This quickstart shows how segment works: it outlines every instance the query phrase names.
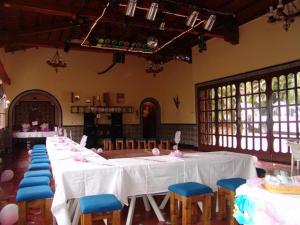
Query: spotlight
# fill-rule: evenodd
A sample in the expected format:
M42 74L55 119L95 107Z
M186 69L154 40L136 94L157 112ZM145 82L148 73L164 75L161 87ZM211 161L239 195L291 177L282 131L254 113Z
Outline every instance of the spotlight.
M205 30L210 31L211 31L212 28L214 24L216 19L216 15L210 15L210 16L206 22L204 28Z
M127 6L125 15L127 16L134 17L135 11L137 4L137 0L129 0Z
M149 21L154 21L156 17L158 10L158 4L159 3L153 2L148 10L146 17L146 19L151 20Z
M193 11L190 15L186 23L186 25L190 27L194 27L195 23L198 18L199 12L197 11Z

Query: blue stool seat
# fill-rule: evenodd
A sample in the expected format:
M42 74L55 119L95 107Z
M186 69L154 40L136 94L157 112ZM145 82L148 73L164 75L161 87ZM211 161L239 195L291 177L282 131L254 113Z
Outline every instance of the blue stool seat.
M42 154L44 155L33 155L31 156L32 160L34 158L48 158L48 155L46 154Z
M32 163L49 163L50 165L50 160L47 158L33 158L31 162Z
M19 185L19 188L35 186L44 185L49 185L50 181L50 178L47 176L37 176L35 177L27 177L22 179Z
M35 155L31 156L32 160L34 158L48 158L48 155L46 154L42 155Z
M182 183L171 185L168 187L169 191L171 191L176 193L182 196L189 197L203 194L212 193L212 189L209 187L205 185L199 183L193 182L185 182L187 183Z
M38 156L43 155L41 156L46 155L47 155L47 152L34 152L33 150L32 155L32 156L36 155L34 156Z
M33 149L32 152L32 154L41 153L47 153L47 150L45 149Z
M47 163L33 163L31 164L30 164L28 169L31 170L40 170L49 169L50 167L51 166Z
M39 176L37 177L42 176L46 176L50 178L52 177L50 176L52 176L50 171L48 170L36 170L34 171L28 171L24 173L24 177L34 177Z
M110 194L103 194L99 195L85 196L80 198L80 207L81 211L83 214L96 213L105 212L109 212L122 209L122 205L121 203L114 195Z
M247 182L246 181L246 180L242 178L231 178L227 179L222 179L217 181L217 185L224 188L229 190L234 191L241 185Z
M46 145L44 144L37 144L33 145L33 148L46 148Z
M40 199L44 199L53 197L53 193L51 189L48 185L42 185L38 186L26 187L18 189L16 197L16 199L18 202L25 201L30 201Z

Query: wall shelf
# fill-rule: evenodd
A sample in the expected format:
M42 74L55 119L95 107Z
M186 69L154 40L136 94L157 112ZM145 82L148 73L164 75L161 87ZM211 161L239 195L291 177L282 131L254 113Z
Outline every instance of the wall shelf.
M83 113L87 111L88 111L89 108L92 112L99 113L133 113L134 109L132 106L112 106L108 107L102 106L71 106L71 113Z

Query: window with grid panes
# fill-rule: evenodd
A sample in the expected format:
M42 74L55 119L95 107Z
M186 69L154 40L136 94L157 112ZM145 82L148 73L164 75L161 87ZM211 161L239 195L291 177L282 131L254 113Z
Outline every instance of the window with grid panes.
M236 88L234 84L230 85L229 85L218 87L217 91L218 105L217 112L218 110L218 134L219 146L227 147L232 148L236 148L237 144L236 133L237 135L237 127L236 123L237 119L236 108Z
M207 150L227 150L248 153L260 156L265 159L286 162L290 162L290 150L287 146L287 139L300 139L300 61L290 63L276 66L264 69L214 81L210 81L196 86L198 95L198 111L199 133L199 149ZM207 148L213 144L214 148ZM211 95L212 89L216 92Z
M200 140L201 144L212 145L216 145L216 139L215 132L216 134L215 115L215 110L216 106L215 99L215 91L212 87L211 89L207 89L202 91L200 91L199 100L199 109L200 113L199 122L199 133L201 134L201 138Z
M268 146L267 139L267 114L268 116L267 107L266 82L265 79L243 82L239 83L240 102L239 100L240 110L240 127L241 139L240 141L242 149L250 150L263 151L267 151Z
M286 75L274 76L272 79L272 83L271 87L272 91L272 105L273 133L273 137L274 152L288 153L288 149L286 143L287 139L293 139L299 137L300 123L300 72L296 73L290 73Z

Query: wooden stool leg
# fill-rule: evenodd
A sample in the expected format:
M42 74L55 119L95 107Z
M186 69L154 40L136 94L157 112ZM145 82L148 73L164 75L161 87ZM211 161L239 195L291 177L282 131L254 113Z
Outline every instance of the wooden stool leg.
M192 224L191 217L192 211L192 207L191 198L184 198L182 201L182 225L190 225Z
M81 225L92 225L92 214L81 214Z
M26 220L27 216L25 215L27 215L26 202L18 202L19 214L18 225L22 225L26 224Z
M235 220L233 216L234 206L235 192L230 192L229 199L230 205L229 203L230 207L229 205L230 208L230 212L229 223L231 225L237 225L237 222Z
M178 204L176 199L175 198L175 193L171 192L170 195L170 210L171 224L174 225L178 225Z
M203 212L202 216L203 220L203 225L210 225L211 223L211 206L212 202L211 195L206 195L203 202Z
M53 217L51 211L52 199L45 199L45 206L44 208L45 212L44 210L45 219L45 223L43 224L48 225L54 224L53 223Z
M222 188L219 187L218 190L218 200L219 214L219 218L220 220L224 220L226 215L226 199L225 194Z
M120 225L121 223L121 215L120 210L116 210L118 211L114 211L113 214L113 218L112 225Z

